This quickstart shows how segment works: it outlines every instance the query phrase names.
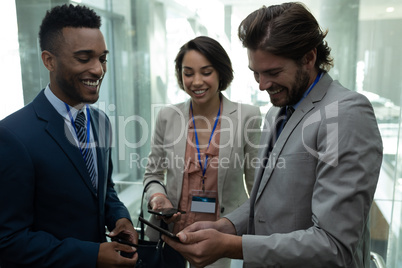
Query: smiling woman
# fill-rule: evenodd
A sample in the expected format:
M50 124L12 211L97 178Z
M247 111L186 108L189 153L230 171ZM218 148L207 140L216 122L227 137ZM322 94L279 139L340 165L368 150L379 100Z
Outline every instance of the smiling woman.
M170 228L175 234L196 221L216 220L229 213L246 201L254 180L254 169L250 163L257 155L257 145L260 135L261 118L258 107L232 102L221 94L231 83L233 79L233 71L230 58L220 43L210 37L200 36L185 43L178 52L175 61L175 67L177 82L182 89L189 95L190 99L185 102L172 105L164 108L159 112L155 127L149 159L144 177L144 185L156 180L163 184L165 180L164 176L166 172L166 191L160 191L160 186L152 183L147 189L149 205L152 209L167 208L174 207L187 213L170 216L161 218L167 223L173 223ZM222 259L207 267L230 267L230 259ZM185 166L168 166L164 163L171 162L170 155L175 155ZM177 139L173 148L169 145L173 139ZM240 159L242 165L236 166L236 159ZM158 236L149 231L149 236L153 238ZM180 131L185 131L178 140L177 138ZM151 217L151 221L162 220L159 218ZM229 169L223 166L229 163ZM244 184L248 185L246 190Z

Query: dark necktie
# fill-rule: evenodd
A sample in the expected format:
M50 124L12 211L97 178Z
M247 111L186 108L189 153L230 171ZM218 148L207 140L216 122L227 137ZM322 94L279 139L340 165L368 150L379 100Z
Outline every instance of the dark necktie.
M81 152L85 161L88 172L91 179L92 184L95 189L97 188L95 173L95 169L94 160L92 152L92 150L89 146L87 139L86 120L85 115L83 111L80 111L77 116L75 120L75 124L77 132L77 136L81 150Z
M270 154L273 149L275 143L290 117L293 113L295 109L291 106L285 106L287 107L282 107L279 112L274 123L275 127L273 130L273 133L268 143L268 148L266 157L263 160L263 167L265 168L267 164Z
M283 128L289 120L295 110L292 106L287 106L286 109L286 117L285 122Z
M285 107L281 108L281 110L277 126L278 126L277 131L277 139L284 128L286 124L289 120L293 113L295 109L291 106L286 106L286 108ZM286 113L285 111L286 110Z

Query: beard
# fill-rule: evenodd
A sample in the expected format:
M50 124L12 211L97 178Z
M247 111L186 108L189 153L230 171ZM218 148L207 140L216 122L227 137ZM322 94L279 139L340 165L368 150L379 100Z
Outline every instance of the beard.
M270 90L277 90L282 89L287 92L287 96L284 102L280 102L280 100L272 99L271 100L272 104L277 107L283 107L289 105L294 105L298 103L300 101L308 87L310 77L307 71L303 71L302 68L298 68L296 72L295 78L290 88L286 87L283 87L279 85L276 85L270 88Z
M301 99L308 88L310 77L308 73L300 68L299 68L296 73L295 81L293 85L292 86L293 91L288 91L289 93L288 100L288 104L286 105L294 105L298 103Z

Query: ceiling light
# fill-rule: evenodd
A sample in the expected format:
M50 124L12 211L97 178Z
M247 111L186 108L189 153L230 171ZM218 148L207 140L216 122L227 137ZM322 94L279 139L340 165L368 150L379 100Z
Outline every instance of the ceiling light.
M395 10L394 7L388 7L387 9L386 7L386 12L390 13L394 11Z

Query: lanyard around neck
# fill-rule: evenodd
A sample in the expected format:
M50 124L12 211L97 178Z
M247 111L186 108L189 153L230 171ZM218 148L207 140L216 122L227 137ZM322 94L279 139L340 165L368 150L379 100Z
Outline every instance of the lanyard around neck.
M81 146L78 146L85 160L86 156L86 152L88 152L88 150L90 139L90 116L89 107L90 106L86 105L86 110L88 119L87 120L87 128L86 147L85 155L84 152L82 150ZM72 115L71 112L69 105L66 103L65 104L66 108L72 125L76 134L77 139L79 143L79 140L76 126Z
M317 76L316 76L315 80L311 86L309 88L306 93L308 93L305 95L309 95L308 94L312 89L318 82L322 76L322 72L318 72Z
M204 167L202 164L201 160L201 156L197 132L196 128L195 121L193 113L192 103L190 103L190 104L192 119L194 127L195 136L197 152L198 152L198 158L201 169L202 169L203 183L204 185L204 180L207 166L208 156L207 154L206 154ZM221 109L221 105L219 105L219 108L217 116L215 120L214 126L211 133L208 144L208 147L206 148L209 148L210 143L215 130L218 122L219 120Z

